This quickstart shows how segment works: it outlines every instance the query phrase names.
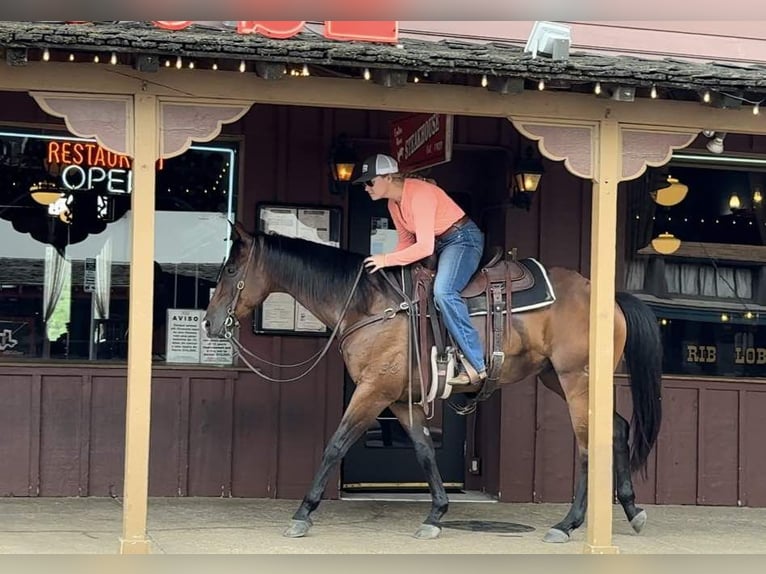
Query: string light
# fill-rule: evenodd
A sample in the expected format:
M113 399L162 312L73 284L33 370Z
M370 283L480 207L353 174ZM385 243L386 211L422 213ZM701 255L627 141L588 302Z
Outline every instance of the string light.
M651 99L657 99L658 95L656 85L652 84L650 94Z
M420 79L419 76L415 75L413 79L414 84L415 83L419 83Z
M486 74L483 74L481 78L481 86L486 88L488 84L488 79Z
M709 91L707 90L706 90L703 95L703 102L706 103L710 103L711 99L711 95Z
M218 69L218 65L215 61L212 65L212 70L217 71Z
M100 57L97 55L95 55L93 59L93 62L97 64L100 62Z
M307 64L304 64L301 71L301 76L302 76L306 77L310 75L310 72Z
M182 68L183 64L181 56L178 56L176 60L175 67L180 70Z
M74 53L70 53L68 58L70 62L74 62L75 61L75 57Z
M538 83L538 89L539 91L543 91L545 88L545 83L543 79L540 79Z
M45 48L43 51L42 56L42 60L46 62L50 60L50 52L48 48Z
M371 78L371 73L369 69L370 68L365 68L363 74L363 79L369 81Z
M244 60L241 60L239 67L239 71L243 74L246 70L246 65Z
M596 82L595 86L594 87L594 94L599 95L601 94L602 90L600 82Z
M169 59L168 58L165 62L165 67L169 68L171 65L171 63Z
M112 65L116 65L118 61L117 56L118 55L114 52L112 52L111 55L110 60L110 64Z
M753 105L752 111L753 115L759 115L759 103L757 103Z
M188 68L190 69L194 69L195 67L195 65L193 61L190 61L188 64Z

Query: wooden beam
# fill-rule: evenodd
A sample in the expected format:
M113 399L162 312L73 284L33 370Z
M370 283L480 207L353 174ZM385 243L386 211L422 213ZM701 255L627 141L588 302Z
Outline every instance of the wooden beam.
M617 188L621 172L621 148L618 123L611 119L601 121L598 132L598 158L593 186L591 252L591 284L589 346L588 494L586 553L611 554L618 552L618 548L612 544L612 515L613 495L612 444L614 376L614 349L615 267L617 206Z
M150 550L150 543L146 536L152 364L151 357L153 294L156 161L158 157L158 102L156 96L139 94L134 97L134 149L131 234L131 257L129 301L128 373L127 392L124 481L123 528L120 544L120 554L147 554Z
M641 99L631 102L619 102L579 93L528 90L520 94L502 94L477 87L425 83L409 84L400 88L388 88L359 79L315 77L287 77L277 80L264 80L251 73L227 72L197 69L193 70L160 69L157 73L142 73L128 67L77 63L31 62L21 67L0 66L0 90L23 91L37 90L94 93L140 93L184 98L324 107L421 112L437 112L471 116L511 117L515 120L531 117L570 121L599 121L604 117L643 127L674 128L700 130L704 128L737 133L766 134L766 124L755 121L748 107L724 110L693 102Z

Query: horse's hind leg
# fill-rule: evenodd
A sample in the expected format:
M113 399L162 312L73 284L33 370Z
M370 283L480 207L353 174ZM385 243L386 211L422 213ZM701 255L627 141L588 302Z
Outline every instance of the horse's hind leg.
M412 424L410 426L409 409L407 404L395 403L389 407L407 431L413 443L416 457L424 472L428 483L432 499L432 505L430 513L415 533L415 537L421 539L430 539L437 538L441 531L440 520L448 509L448 498L437 465L433 442L425 422L425 415L421 405L413 405L412 412Z
M305 496L299 508L294 515L290 526L283 534L288 537L302 537L307 533L312 524L310 515L318 506L325 489L330 473L335 466L343 457L351 446L374 422L376 418L393 400L386 397L373 384L362 384L356 388L348 406L337 429L326 447L319 467L314 477L310 490Z
M646 522L647 516L645 511L635 505L635 494L631 477L629 447L628 445L629 425L627 421L616 412L614 418L613 451L614 484L617 497L632 527L636 533L640 533Z
M543 372L538 376L544 385L558 394L567 401L572 424L578 444L579 462L579 470L574 499L567 514L564 519L549 529L543 539L546 542L562 543L568 541L573 530L581 526L585 518L587 503L587 490L588 458L587 445L588 389L587 374L583 371L578 373L564 374L558 375L552 368Z

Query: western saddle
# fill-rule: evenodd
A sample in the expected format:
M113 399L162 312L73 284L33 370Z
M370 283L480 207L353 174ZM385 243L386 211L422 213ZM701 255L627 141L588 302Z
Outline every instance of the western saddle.
M464 413L474 411L476 403L489 397L496 389L505 357L504 342L511 332L511 293L531 288L536 280L527 268L516 261L515 249L509 253L510 258L504 257L504 249L495 246L485 257L479 268L461 294L464 299L483 298L487 306L480 305L487 310L480 333L484 341L487 375L485 381L463 386L464 390L475 393ZM464 360L454 347L446 345L446 330L433 301L433 285L436 258L433 256L410 266L412 285L412 301L417 303L416 338L420 355L419 370L421 389L421 403L428 413L433 399L448 397L453 389L446 382L454 372L457 359Z

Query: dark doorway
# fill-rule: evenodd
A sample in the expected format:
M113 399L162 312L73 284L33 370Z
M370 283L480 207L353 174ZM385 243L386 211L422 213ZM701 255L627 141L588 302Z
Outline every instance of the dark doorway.
M342 490L416 490L427 489L424 475L416 460L409 437L391 412L387 408L378 418L375 425L367 431L350 449L344 459L342 471ZM462 490L464 483L464 460L465 418L457 414L442 400L436 403L435 414L428 425L435 444L437 460L445 486L451 490ZM355 186L350 189L349 206L349 249L362 254L371 253L371 233L380 229L393 229L385 201L372 202L361 186ZM346 374L344 392L345 406L348 402L355 386Z

